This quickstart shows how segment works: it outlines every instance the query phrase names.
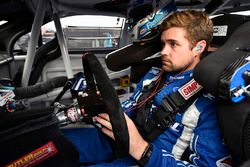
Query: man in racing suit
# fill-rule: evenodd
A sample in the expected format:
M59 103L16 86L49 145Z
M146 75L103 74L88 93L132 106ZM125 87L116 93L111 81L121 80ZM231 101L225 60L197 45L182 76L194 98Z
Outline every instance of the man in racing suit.
M153 67L138 84L136 89L131 98L122 104L124 111L129 133L130 144L129 149L130 157L113 160L111 146L99 131L95 130L89 134L85 133L77 140L74 134L66 134L80 149L81 161L87 162L102 163L95 166L131 166L137 164L144 166L152 166L156 167L161 166L230 166L231 158L223 142L216 118L214 99L210 94L204 94L197 98L185 111L177 113L173 124L151 142L147 141L139 131L134 118L139 110L146 104L151 104L148 106L150 111L145 122L149 119L152 119L155 110L162 102L164 97L176 91L192 78L192 70L200 60L201 56L206 50L212 39L213 27L212 22L205 13L198 11L184 11L180 12L176 12L163 21L161 25L161 39L163 48L161 52L162 64L162 68ZM108 114L100 114L94 119L102 125L101 131L114 140L114 137ZM153 90L147 97L143 97L144 89L155 83L159 83L164 83L160 85L155 84ZM103 163L106 161L112 161L112 163ZM188 158L183 158L186 154ZM152 101L152 103L147 102Z

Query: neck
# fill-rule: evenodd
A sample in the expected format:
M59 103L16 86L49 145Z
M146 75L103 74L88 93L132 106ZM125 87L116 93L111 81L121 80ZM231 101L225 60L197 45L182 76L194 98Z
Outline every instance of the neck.
M193 70L200 61L200 60L199 56L198 56L194 58L193 62L186 67L182 69L182 72L189 71L189 70Z

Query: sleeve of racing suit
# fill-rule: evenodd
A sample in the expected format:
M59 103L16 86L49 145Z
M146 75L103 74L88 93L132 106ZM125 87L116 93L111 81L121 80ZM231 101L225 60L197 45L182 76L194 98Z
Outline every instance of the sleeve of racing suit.
M136 107L135 106L138 100L142 93L143 84L145 80L152 80L155 76L157 79L158 74L160 73L161 69L156 67L152 67L152 68L140 81L136 86L136 88L132 96L127 100L122 103L122 107L124 112L131 118L133 116L136 109Z
M146 74L136 86L136 88L131 97L123 102L122 103L122 107L124 112L131 118L134 114L136 107L135 107L138 100L141 94L141 92L143 85L142 87L143 83L143 80L149 76L147 75L151 75L150 74Z
M122 107L124 112L131 118L134 114L134 112L136 108L136 104L141 92L142 86L142 81L138 83L136 88L132 96L128 99L123 102L122 103Z
M168 150L164 149L164 144L160 145L155 142L152 143L153 147L152 153L146 167L157 166L199 166L226 166L228 167L232 165L232 161L227 149L223 142L219 128L218 128L214 105L203 106L198 103L203 103L203 101L199 101L196 103L197 111L200 111L198 122L192 134L190 143L189 144L189 162L176 159L172 152ZM162 135L166 134L164 140L170 137L167 129Z

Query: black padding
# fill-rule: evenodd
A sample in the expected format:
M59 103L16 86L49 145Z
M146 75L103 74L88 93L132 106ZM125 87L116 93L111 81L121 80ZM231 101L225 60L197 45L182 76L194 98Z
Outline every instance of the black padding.
M57 119L53 115L53 108L44 108L42 109L21 110L18 110L14 112L8 112L1 110L0 115L0 142L3 142L22 134L33 131L42 127L53 125L57 123Z
M155 57L157 58L154 58L136 63L132 65L131 66L130 82L134 83L138 83L142 78L152 67L153 66L157 66L161 64L161 58L159 57Z
M47 63L61 56L61 52L59 46L57 38L55 38L38 48L35 54L35 58L33 63L29 81L28 85L32 85L36 84L40 76L43 69L46 64ZM16 86L19 87L21 86L21 82L23 69L23 66L20 66L17 73L15 75L13 80Z
M29 81L28 85L32 85L36 84L40 76L45 65L49 62L56 59L61 56L61 52L59 46L57 38L55 36L55 38L51 40L37 49L35 56L35 57L32 68L32 72L31 72Z
M215 29L214 27L214 34L213 39L211 43L212 46L222 46L230 37L236 29L240 27L239 26L250 20L250 17L248 16L232 14L223 14L225 15L218 16L212 19ZM221 30L221 29L217 27L223 26L225 31L224 30L225 34L221 33L223 32L217 32Z
M70 167L75 167L79 166L79 156L77 151L74 145L67 139L63 135L56 126L52 126L40 129L33 132L22 135L16 138L14 138L0 144L0 155L1 157L0 166L5 166L11 163L15 162L15 160L19 160L21 157L29 155L32 151L36 150L50 142L52 142L58 152L52 156L39 162L36 166L47 167L51 166Z
M124 69L136 63L144 61L142 60L153 55L161 50L161 43L159 37L157 37L157 38L149 42L143 44L141 43L134 43L130 45L126 46L111 53L107 55L105 60L108 68L113 71L119 71Z
M228 101L223 100L219 100L216 106L217 106L218 111L217 113L219 125L222 131L222 134L226 143L229 148L229 150L233 157L235 161L239 164L245 161L250 158L250 98L247 98L239 103L235 103Z
M218 87L219 81L221 75L228 65L229 65L234 62L238 59L248 54L248 52L241 50L244 49L249 48L250 44L250 39L246 37L250 34L250 22L246 22L246 23L242 25L235 31L227 42L215 52L212 53L203 59L201 61L196 67L194 70L194 79L206 89L212 93L213 95L217 95L218 91Z
M0 162L0 166L5 166L11 163L18 166L17 164L25 166L25 162L31 162L31 158L32 159L36 157L42 159L42 161L37 161L37 166L63 166L65 167L78 166L78 162L79 156L77 151L74 145L69 141L63 135L59 130L57 124L57 119L53 112L53 108L46 108L38 110L22 110L11 113L3 112L0 113L0 155L1 159ZM57 151L56 153L45 159L41 158L46 154L39 156L40 151L45 151L38 148L40 148L47 145L48 143L52 144ZM20 160L16 164L14 163L16 160Z
M63 87L67 81L67 77L63 76L57 76L59 77L52 78L44 82L38 83L40 84L33 85L26 87L20 87L15 89L14 92L16 96L17 99L21 99L35 97L41 95L42 95L51 91L56 88L61 87Z

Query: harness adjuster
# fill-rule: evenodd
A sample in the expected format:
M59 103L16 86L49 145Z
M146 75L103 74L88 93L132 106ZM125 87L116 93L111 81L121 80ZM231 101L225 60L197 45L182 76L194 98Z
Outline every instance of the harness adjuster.
M171 127L169 126L173 125L174 119L172 114L169 114L163 118L157 125L158 128L162 130L166 130L164 129Z
M164 98L162 102L161 106L165 112L168 112L173 113L180 110L179 109L179 108L175 101L169 96L168 96L164 97Z
M162 130L166 130L165 129L170 127L173 123L174 121L174 117L179 110L178 103L177 105L175 101L174 101L172 97L168 96L165 96L163 100L160 108L161 108L166 115L161 119L157 125L158 128Z

